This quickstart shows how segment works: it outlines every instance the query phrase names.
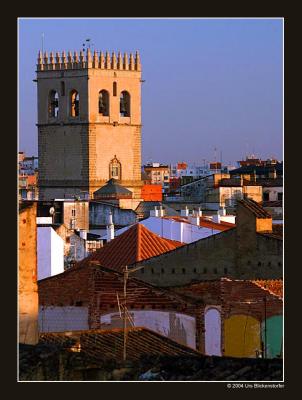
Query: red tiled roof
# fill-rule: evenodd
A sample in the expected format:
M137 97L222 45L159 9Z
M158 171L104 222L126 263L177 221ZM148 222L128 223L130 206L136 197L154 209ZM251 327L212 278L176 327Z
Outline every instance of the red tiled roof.
M235 224L223 221L222 221L219 223L214 222L203 217L200 217L200 225L203 227L210 228L216 230L225 231L235 227L236 226Z
M251 199L247 198L246 198L242 200L238 200L238 203L243 205L244 207L248 209L258 218L272 218L272 216L258 203Z
M113 329L111 330L96 330L78 331L55 333L46 333L40 334L40 343L57 344L71 350L76 347L80 348L81 352L97 360L111 359L121 360L123 356L123 329ZM174 356L187 355L196 356L201 353L184 345L180 344L169 338L143 327L127 328L127 360L139 360L141 357L153 355L167 355Z
M204 217L200 217L200 226L203 227L221 231L224 231L232 228L236 226L235 224L223 221L219 223L214 222ZM178 216L165 216L161 218L167 219L171 219L178 222L185 222L183 223L191 224L191 223L186 217Z
M91 261L98 261L102 266L120 271L122 271L122 267L131 265L162 254L184 245L184 244L180 242L162 238L149 230L144 225L137 223L122 234L118 236L103 247L99 249L76 265L80 266Z
M267 290L270 293L277 296L281 298L283 298L283 280L281 279L277 279L279 280L253 280L252 282L263 289Z

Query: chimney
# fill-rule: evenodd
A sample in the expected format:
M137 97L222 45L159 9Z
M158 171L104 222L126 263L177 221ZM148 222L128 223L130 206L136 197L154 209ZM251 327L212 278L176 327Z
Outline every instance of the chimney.
M189 210L186 205L185 209L182 209L181 212L181 216L183 216L188 217L189 215Z
M197 216L200 217L202 216L202 211L200 207L197 209Z
M113 222L112 215L111 211L110 211L108 219L108 223L106 228L107 238L107 242L109 242L114 239L114 226Z
M226 216L226 211L225 207L222 207L222 208L218 210L218 215L222 216Z
M274 167L273 169L269 170L269 178L274 179L278 178L277 177L276 170Z
M163 217L165 213L165 212L162 206L160 206L158 211L158 215L159 217Z
M82 239L87 240L87 230L81 229L80 232L80 236Z
M153 211L151 208L150 213L150 217L158 217L159 215L159 209L158 211L157 206L155 206Z
M213 219L212 217L213 222L218 223L220 223L221 216L220 214L220 210L218 210L216 215L213 215Z

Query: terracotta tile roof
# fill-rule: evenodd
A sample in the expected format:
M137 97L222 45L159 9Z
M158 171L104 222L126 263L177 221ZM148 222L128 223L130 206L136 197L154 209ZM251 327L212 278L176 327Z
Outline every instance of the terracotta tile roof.
M220 298L222 302L229 301L242 301L246 298L254 300L258 298L262 299L263 297L262 291L258 289L259 288L265 291L267 291L273 296L282 299L283 293L283 279L269 280L241 280L226 278L219 278L221 279L214 280L202 281L179 286L170 287L169 290L183 296L188 299L198 301L204 301L208 298Z
M114 360L121 360L123 355L123 329L114 329L110 330L94 330L52 333L46 333L40 334L40 343L56 344L68 349L77 348L83 354L90 356L92 359L99 360L109 359ZM200 353L146 328L140 327L127 329L127 360L138 360L144 356L161 355L179 356L180 355L200 355Z
M179 216L180 215L176 216L164 216L161 218L166 219L167 219L179 222L183 222L189 224L190 224L189 220L185 217Z
M263 207L282 207L282 200L279 200L275 201L263 201L262 204Z
M203 227L209 228L222 231L225 231L235 227L236 226L235 224L223 221L222 221L219 223L214 222L207 219L208 218L201 217L200 220L200 225Z
M200 226L203 227L221 231L224 231L232 228L236 226L235 224L223 221L219 223L214 222L204 217L200 217ZM161 218L167 219L171 219L178 222L183 222L188 224L192 224L191 223L186 217L178 216L165 216Z
M263 289L268 291L270 294L280 297L278 298L283 298L283 280L281 279L277 279L279 280L253 280L252 282Z
M90 261L97 261L104 267L114 269L118 271L122 271L122 267L131 265L150 258L156 256L160 255L184 245L184 244L180 242L162 238L149 230L144 225L137 223L122 234L118 236L103 247L97 250L89 256L76 265L80 266L84 264L88 265Z
M242 184L241 181L241 180L237 178L222 178L217 185L217 187L232 187L251 186L261 186L261 184L256 181L252 181L245 179L242 180Z
M163 203L159 201L141 201L135 210L136 214L143 218L149 217L150 213L150 211L155 209L154 208L155 206L158 207L162 206L165 211L166 216L176 216L180 214L177 211L170 207L166 205L163 205Z
M258 218L272 218L270 214L258 203L251 199L247 198L246 198L242 200L238 200L238 203L243 205L244 207L248 209Z
M276 178L271 178L257 179L258 186L259 185L263 187L283 187L283 178L278 177Z

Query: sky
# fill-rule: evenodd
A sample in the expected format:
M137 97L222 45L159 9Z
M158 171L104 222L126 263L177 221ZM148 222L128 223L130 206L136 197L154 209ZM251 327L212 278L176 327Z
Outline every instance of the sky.
M19 19L18 28L19 150L29 155L37 155L37 102L35 76L37 55L42 46L42 34L44 34L44 51L79 51L87 38L91 39L92 49L105 51L140 52L142 67L142 117L142 163L151 162L174 163L186 160L189 164L203 165L205 161L220 161L232 165L251 153L263 159L274 157L282 161L283 155L283 19L81 19Z

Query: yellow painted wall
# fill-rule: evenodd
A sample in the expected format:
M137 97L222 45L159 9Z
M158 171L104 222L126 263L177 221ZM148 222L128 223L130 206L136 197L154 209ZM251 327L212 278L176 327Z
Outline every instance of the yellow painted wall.
M261 350L260 333L260 322L254 318L250 316L242 315L235 315L225 320L224 325L225 336L224 337L224 347L225 349L224 356L245 357L256 357L256 350Z

